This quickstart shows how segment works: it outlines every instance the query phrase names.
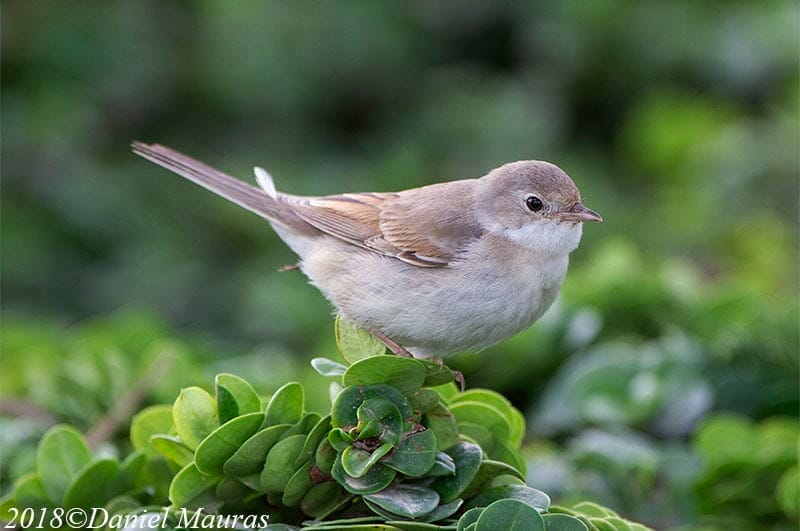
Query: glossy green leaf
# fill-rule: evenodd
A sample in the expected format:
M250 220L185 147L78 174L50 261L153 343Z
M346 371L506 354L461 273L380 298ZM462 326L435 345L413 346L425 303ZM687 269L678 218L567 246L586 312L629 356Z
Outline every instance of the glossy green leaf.
M314 459L320 472L327 475L331 474L333 465L337 458L337 451L326 438L322 440L316 450Z
M99 459L85 465L76 475L66 490L63 499L63 508L85 508L100 507L104 505L107 499L107 492L120 470L119 463L113 459Z
M150 446L149 441L152 436L158 434L168 434L172 432L173 424L172 405L153 405L145 408L132 417L130 431L130 436L131 442L135 450L142 450L149 459L155 459L159 457L159 452Z
M452 370L441 363L434 361L422 359L420 361L426 369L426 376L422 386L427 387L441 386L454 381L454 374Z
M219 420L217 412L216 402L213 397L204 390L198 387L190 387L182 389L172 408L174 427L182 442L191 450L195 450L201 441L205 438L219 426Z
M216 486L215 491L216 498L223 502L234 503L240 503L254 491L236 479L229 477L223 477Z
M248 439L258 431L264 420L264 414L256 412L238 416L227 422L208 435L197 447L195 454L195 464L201 473L209 475L222 475L224 465Z
M439 493L442 503L449 503L460 497L461 494L474 478L480 466L482 458L481 448L474 444L464 442L460 442L445 452L452 457L456 467L456 472L455 476L445 476L437 478L430 486Z
M309 460L297 469L293 476L289 480L286 485L282 497L282 504L288 507L294 507L299 506L302 500L306 494L315 484L310 475L311 470L313 463Z
M313 518L322 519L340 509L348 503L351 497L338 483L331 481L317 484L312 487L304 497L300 505L301 510L307 515Z
M355 478L348 475L343 468L340 458L337 458L332 468L332 477L349 492L356 494L372 494L380 491L387 487L394 479L397 472L379 463L373 465L366 474L359 478Z
M523 502L513 499L502 499L494 502L485 508L476 522L476 531L495 531L499 530L510 531L544 531L544 523L537 510Z
M422 520L426 522L437 522L449 518L457 512L463 504L463 499L457 499L449 503L440 505L433 511L425 515Z
M435 491L422 486L406 484L398 484L373 494L364 496L365 499L392 513L412 519L421 517L432 512L439 505L439 494Z
M386 384L394 387L404 394L412 393L421 388L427 373L425 367L419 360L397 356L376 356L358 360L348 368L343 377L343 384L347 386L360 385Z
M298 464L311 458L315 453L320 443L326 436L330 430L330 415L320 418L309 432L300 454L298 457Z
M107 491L108 497L116 497L127 493L131 491L136 487L138 478L146 463L147 457L143 451L134 451L125 458L119 466L119 471L117 475L109 485Z
M43 507L51 507L56 505L50 499L46 492L38 474L34 473L29 473L18 478L14 484L11 495L17 508L30 508L35 509Z
M458 428L455 417L452 414L443 404L439 403L422 417L422 423L430 429L434 433L437 443L437 450L444 451L456 444L458 441Z
M518 470L504 462L496 461L488 459L482 459L479 469L473 480L463 492L464 498L469 498L476 494L484 484L488 484L493 478L503 475L512 475L521 480L525 480L525 476Z
M204 507L208 510L213 510L213 506L204 505L209 501L208 493L212 493L220 479L219 477L211 477L201 473L196 467L194 463L190 463L179 472L173 479L169 489L169 498L173 506L190 508L195 507Z
M52 503L61 506L64 494L70 484L78 474L91 460L91 455L89 449L80 433L73 428L65 425L58 425L49 429L44 435L38 446L36 463L40 481L43 488Z
M281 438L290 426L286 424L267 427L261 430L245 441L223 465L223 472L228 475L236 477L241 477L250 475L262 471L267 455L271 449Z
M283 436L287 437L300 434L306 436L321 418L319 414L314 412L304 414L300 421L291 426Z
M297 458L302 450L306 436L298 434L282 439L276 443L268 453L260 478L260 483L264 492L277 494L282 492L289 481L296 471L295 463Z
M435 455L434 466L425 474L429 477L450 476L455 474L455 463L452 458L446 452L438 451Z
M342 357L350 364L365 358L382 355L386 353L386 346L365 330L357 327L351 322L339 315L338 314L335 323L335 334L337 346Z
M433 409L439 403L440 397L434 390L427 388L423 388L406 395L414 411L420 413L426 413Z
M429 429L408 435L391 454L382 461L385 465L409 477L421 477L427 474L435 464L437 451L435 435Z
M341 452L351 446L353 440L352 436L340 428L334 428L329 433L327 439L330 444L337 452Z
M194 459L194 453L189 448L185 446L177 436L158 434L150 436L150 445L160 454L166 459L177 465L179 469L184 467Z
M503 396L495 391L484 389L471 389L453 396L449 402L452 405L464 402L481 402L493 407L504 416L510 427L510 431L508 443L513 447L517 447L521 444L525 430L525 421L521 412L517 409Z
M493 487L482 491L468 503L468 507L485 507L499 500L508 499L512 499L526 504L534 508L540 512L546 512L550 505L550 498L544 493L536 489L527 486L519 485L505 485L503 486Z
M408 401L403 394L393 387L382 384L367 386L354 386L346 387L337 397L332 407L332 414L331 423L333 427L357 426L358 422L357 412L362 403L367 400L380 398L385 399L392 403L400 412L402 419L410 419L413 415L413 411Z
M470 526L474 528L480 515L483 511L483 508L474 508L466 511L462 514L457 523L457 531L464 531Z
M258 395L249 383L245 380L235 375L226 373L220 373L215 378L215 384L217 403L220 423L223 424L237 416L252 413L256 413L261 411L261 401Z
M521 454L520 451L504 443L498 441L493 446L489 456L494 460L504 462L516 469L520 471L521 475L525 475L526 471L526 463Z
M460 434L468 437L474 441L488 454L493 451L495 444L495 438L491 431L481 425L470 422L458 422L458 430Z
M347 370L346 366L324 357L319 357L311 359L311 365L320 375L330 377L336 377L344 375Z
M403 419L397 407L389 401L383 398L366 399L358 408L356 413L358 421L357 428L359 432L358 439L362 440L373 437L377 437L382 441L393 446L398 445L403 434ZM367 429L371 426L376 429Z
M303 415L304 405L304 392L301 384L295 382L291 382L284 385L275 392L270 399L266 408L266 412L265 427L281 424L294 424L300 421Z
M385 443L371 452L362 449L349 446L342 451L341 456L341 463L346 473L350 476L355 478L359 478L365 475L371 468L376 463L394 448L391 444Z
M462 402L452 403L448 407L459 423L469 423L482 426L486 429L497 439L503 442L508 442L510 438L511 428L510 423L502 413L494 407L483 402L469 401Z
M587 527L580 519L564 514L543 514L542 517L544 524L545 531L588 531Z
M776 495L779 505L786 515L790 517L797 518L800 513L800 468L796 465L785 471L779 480L776 489Z

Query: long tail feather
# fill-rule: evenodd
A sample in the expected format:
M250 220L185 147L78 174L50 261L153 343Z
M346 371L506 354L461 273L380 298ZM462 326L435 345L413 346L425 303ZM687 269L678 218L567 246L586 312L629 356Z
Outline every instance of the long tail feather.
M134 153L184 177L213 192L218 194L239 205L267 219L274 221L280 221L279 208L274 198L269 196L262 190L248 184L177 151L165 146L134 141L131 145Z

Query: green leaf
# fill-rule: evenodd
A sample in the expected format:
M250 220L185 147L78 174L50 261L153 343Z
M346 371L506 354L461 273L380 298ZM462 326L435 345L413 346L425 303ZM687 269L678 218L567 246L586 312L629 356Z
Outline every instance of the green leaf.
M422 363L426 370L426 376L422 386L426 387L441 386L453 382L455 378L453 371L446 366L435 361L427 360L421 359L423 360L417 360Z
M277 442L268 453L265 462L260 478L260 484L263 491L269 494L277 494L283 492L286 485L296 471L294 464L302 449L305 441L305 435L298 434L283 439Z
M405 438L390 456L382 461L385 465L409 477L422 477L430 471L436 461L436 438L431 430L426 430L414 433Z
M339 510L349 503L351 496L346 492L342 488L338 483L331 481L317 484L312 487L304 497L300 505L301 510L307 515L316 519L322 519Z
M290 427L288 424L282 424L269 427L261 430L245 441L223 465L223 472L227 475L238 477L242 477L262 471L267 455L273 446L280 440L283 435Z
M473 440L481 447L484 452L488 454L492 452L495 446L496 441L492 433L487 429L481 425L470 422L459 422L457 427L459 434L466 436Z
M457 512L463 503L463 499L457 499L452 502L440 505L433 511L425 515L422 520L426 522L436 522L450 517Z
M470 401L457 402L459 403L450 404L449 409L456 418L458 423L470 423L482 426L492 434L494 438L508 444L510 439L511 427L509 422L503 414L499 410L492 406L482 402Z
M526 471L526 464L520 453L517 449L510 446L504 443L496 442L493 446L492 451L488 454L492 459L504 462L516 469L520 471L521 475L525 475Z
M311 458L315 453L320 443L326 436L330 430L330 415L320 418L308 434L302 450L298 458L298 464Z
M343 452L347 448L351 446L353 440L352 436L340 428L334 428L329 433L327 439L333 448L338 452Z
M330 377L335 377L344 375L347 370L346 366L324 357L319 357L311 359L311 365L320 375Z
M400 412L402 419L406 420L413 417L413 411L408 401L403 394L393 387L382 384L367 386L353 386L347 387L340 392L333 405L331 423L334 428L357 426L358 422L357 412L362 403L369 399L382 398L392 403Z
M387 443L382 445L371 452L350 446L346 448L342 451L341 460L343 468L348 475L357 478L364 476L376 462L377 462L393 448L392 445Z
M537 510L523 502L513 499L503 499L494 502L483 510L476 523L476 531L495 531L499 530L510 531L544 531L544 523Z
M303 416L300 421L291 426L283 436L287 437L300 434L301 435L307 435L310 431L319 421L321 417L318 413L310 412Z
M544 493L536 489L522 485L505 485L486 489L481 492L468 503L469 507L486 507L499 500L508 499L512 499L526 504L534 508L540 512L546 512L550 504L550 498Z
M109 486L107 490L110 498L117 497L130 492L136 487L138 478L146 463L147 458L143 451L139 450L133 452L126 457L119 466L119 473Z
M343 468L340 457L336 459L332 469L332 475L336 481L344 487L349 492L356 494L372 494L382 490L391 484L396 475L395 471L379 463L371 467L369 471L363 476L359 478L355 478L348 475Z
M177 436L157 434L150 437L150 445L165 458L179 467L179 469L184 467L194 459L194 452L184 445Z
M174 404L172 410L175 429L182 442L191 450L195 450L201 441L219 426L219 421L215 399L204 390L198 387L189 387L181 390L180 394Z
M434 465L426 475L430 477L434 477L455 475L455 463L451 457L445 452L438 451L435 455Z
M463 492L464 498L470 498L478 492L482 486L488 482L493 478L503 475L512 475L524 481L525 476L518 470L504 462L487 459L482 460L478 471L473 480Z
M65 491L81 469L91 461L91 455L89 449L80 433L70 426L58 425L49 429L42 438L37 451L37 469L42 486L51 502L61 507Z
M363 496L365 499L394 514L413 519L421 517L434 511L439 503L439 495L434 491L423 486L399 484L385 489L377 493Z
M303 415L304 405L304 392L301 384L295 382L291 382L284 385L275 392L271 398L266 408L266 413L265 426L271 426L279 424L294 424L300 421Z
M455 476L445 476L437 478L430 486L439 493L442 503L449 503L460 497L460 495L471 482L477 473L482 459L482 453L480 447L474 444L464 442L460 442L445 452L452 457L456 467L456 472Z
M369 357L382 355L386 353L386 346L371 334L365 330L357 327L351 322L339 315L338 314L335 323L335 331L336 343L340 353L345 360L351 364L361 359Z
M457 531L464 531L469 526L473 526L473 530L480 515L483 511L483 508L473 508L463 513L459 519L457 523Z
M65 508L90 508L103 506L107 500L107 491L120 471L119 463L113 459L99 459L85 465L74 478L65 492L63 506Z
M397 407L388 400L381 398L367 399L358 407L357 412L358 423L357 428L359 432L358 439L363 440L368 438L377 437L382 441L393 446L398 445L403 434L403 419ZM367 429L368 426L375 426L374 430Z
M311 478L310 473L313 464L310 460L299 467L287 483L282 498L282 504L288 507L294 507L299 506L306 493L314 486L314 482Z
M440 398L438 393L431 389L423 388L406 395L414 411L424 414L432 410L439 402Z
M348 386L361 385L386 384L394 387L404 394L412 393L420 389L426 377L427 372L424 365L418 360L396 356L377 356L358 360L349 367L343 377L343 385Z
M258 431L265 418L265 414L256 412L242 415L234 418L221 426L208 435L197 447L195 454L195 464L201 473L209 475L222 475L224 465L228 459L232 457L243 444Z
M239 503L254 492L251 489L236 479L229 477L223 477L216 486L215 493L216 498L223 502L234 503Z
M519 447L524 436L525 430L525 421L521 412L517 409L502 395L494 391L486 389L471 389L453 396L449 401L450 405L465 402L479 402L484 403L494 408L504 416L510 427L510 431L508 443L513 447Z
M333 465L337 458L337 452L327 439L323 439L317 448L314 459L320 472L327 475L331 474Z
M205 504L209 501L208 493L214 489L220 480L219 477L211 477L201 473L196 467L194 463L190 463L179 472L173 479L170 485L169 492L169 498L173 506L183 508L203 507L209 511L213 511L215 503L211 503L211 506Z
M785 471L779 480L776 490L776 496L780 507L787 516L791 518L797 518L800 513L800 468L796 465Z
M587 527L580 519L564 514L546 514L541 515L544 522L544 527L546 531L588 531Z
M159 452L150 446L149 441L152 436L156 434L169 434L172 430L173 424L172 405L156 405L147 407L134 415L131 422L130 435L131 442L135 450L143 450L148 459L155 459L159 457Z
M437 450L444 451L456 444L458 441L458 428L455 417L452 414L443 404L439 403L422 417L422 424L426 426L434 433L437 443Z
M15 502L15 506L21 509L26 508L38 509L44 507L51 507L55 505L50 499L46 492L38 474L32 472L22 476L15 481L12 491L11 496Z
M261 411L261 401L258 395L250 384L245 380L235 375L226 373L220 373L215 378L215 384L216 394L220 423L223 424L235 417L250 413L256 413Z

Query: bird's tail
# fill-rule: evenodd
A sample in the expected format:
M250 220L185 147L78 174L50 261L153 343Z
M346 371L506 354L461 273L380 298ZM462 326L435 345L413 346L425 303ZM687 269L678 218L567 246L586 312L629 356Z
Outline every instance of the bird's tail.
M318 232L298 216L276 191L270 175L260 167L255 169L257 181L261 189L248 184L175 150L165 146L134 141L131 145L134 153L186 178L215 193L272 222L280 223L295 232L314 234Z

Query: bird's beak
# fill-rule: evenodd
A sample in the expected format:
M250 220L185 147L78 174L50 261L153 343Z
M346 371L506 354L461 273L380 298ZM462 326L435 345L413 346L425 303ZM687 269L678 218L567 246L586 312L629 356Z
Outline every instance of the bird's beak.
M581 222L585 221L602 222L603 220L602 216L580 203L578 203L568 210L557 213L560 220L569 221Z

